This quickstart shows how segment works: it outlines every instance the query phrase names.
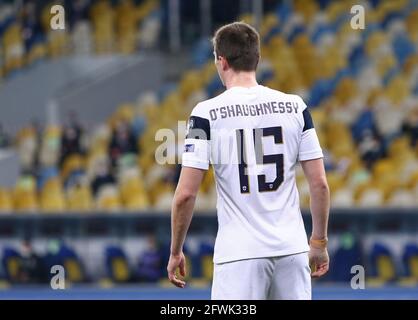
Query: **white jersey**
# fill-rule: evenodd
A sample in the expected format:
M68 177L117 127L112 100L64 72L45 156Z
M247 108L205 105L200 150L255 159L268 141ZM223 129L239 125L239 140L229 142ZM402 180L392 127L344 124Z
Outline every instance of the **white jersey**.
M304 102L299 96L287 94L259 85L251 88L237 87L230 88L215 98L199 103L193 110L189 120L182 161L183 166L208 170L210 162L214 166L217 194L218 233L215 246L214 263L221 263L245 259L280 256L308 251L309 247L300 209L299 198L295 178L295 169L297 162L324 157L310 115Z

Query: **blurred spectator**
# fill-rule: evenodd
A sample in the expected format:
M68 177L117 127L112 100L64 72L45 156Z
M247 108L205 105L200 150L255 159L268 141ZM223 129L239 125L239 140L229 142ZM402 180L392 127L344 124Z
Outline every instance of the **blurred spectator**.
M68 17L68 19L70 23L71 28L72 28L80 21L89 19L88 18L88 9L91 3L91 0L71 0L73 1L68 1L68 4L66 4L66 7L69 8Z
M359 151L362 159L366 164L367 168L371 168L375 161L382 157L382 147L380 142L377 136L370 130L364 130L362 138L358 146Z
M35 253L29 240L23 240L21 248L21 259L19 269L19 278L20 282L25 283L38 283L42 281L42 275L43 271L42 262L41 258Z
M82 154L83 152L81 142L81 138L83 131L82 127L79 123L77 117L75 113L71 112L69 115L69 119L68 123L64 126L61 141L61 159L60 163L62 165L67 157L73 154Z
M146 282L156 282L160 279L162 275L161 270L162 272L162 254L160 249L159 249L155 235L151 234L147 237L148 242L147 245L148 245L147 249L143 252L139 259L138 272L138 277L139 281Z
M98 162L96 170L96 175L93 180L91 184L91 187L93 195L96 196L101 187L108 184L115 184L116 182L115 178L111 172L108 164L106 160L103 159Z
M42 125L39 121L38 119L32 119L31 123L29 127L34 132L35 136L36 146L38 146L35 150L32 167L28 168L32 174L37 175L40 167L40 163L41 149L42 148L38 147L42 145L43 135L44 129Z
M129 126L129 124L121 120L117 125L112 135L110 146L109 145L112 166L115 166L120 156L126 154L131 153L138 154L138 145L135 136Z
M411 145L412 147L416 147L417 146L418 138L418 107L416 107L416 108L412 110L408 117L406 118L404 123L403 126L403 132L404 132L410 136Z
M0 125L0 148L4 148L8 147L10 143L10 139L8 135L5 131L1 123Z
M29 51L34 44L38 41L44 40L44 36L42 34L42 28L37 15L36 5L36 1L29 1L24 4L22 12L23 37L25 42L26 50Z

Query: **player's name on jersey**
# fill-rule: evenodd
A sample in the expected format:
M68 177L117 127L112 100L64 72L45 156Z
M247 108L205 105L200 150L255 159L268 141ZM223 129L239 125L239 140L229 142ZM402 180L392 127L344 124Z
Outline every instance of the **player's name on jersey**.
M246 116L256 116L281 113L298 113L299 108L298 103L294 102L274 101L269 102L250 105L245 105L237 104L226 106L221 107L210 110L210 116L212 121L219 119L223 119L231 117Z

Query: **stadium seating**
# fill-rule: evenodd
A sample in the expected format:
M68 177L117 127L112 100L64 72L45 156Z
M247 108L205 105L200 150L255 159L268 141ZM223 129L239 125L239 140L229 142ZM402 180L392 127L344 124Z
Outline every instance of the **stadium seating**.
M119 4L113 5L114 1L107 0L91 1L88 7L83 7L81 12L75 12L76 19L67 19L66 23L71 25L64 30L52 30L50 26L51 15L51 6L57 4L52 1L42 8L40 17L35 16L37 11L32 8L37 4L25 3L22 12L16 12L15 7L9 3L0 4L0 42L5 54L0 61L0 76L9 76L14 74L25 67L29 67L37 62L45 59L61 57L70 54L102 54L111 53L132 54L139 49L153 47L157 42L160 28L159 11L159 2L155 0L146 0L136 4L134 0L121 1ZM78 10L74 6L68 5L66 14L72 16L73 11ZM36 22L31 21L34 17Z
M355 30L350 27L348 13L352 2L310 1L279 4L276 11L267 13L260 27L262 38L262 61L259 72L259 82L277 89L300 94L310 107L318 134L326 156L327 171L334 207L371 206L413 207L418 203L418 155L415 119L418 111L417 80L418 60L417 1L402 0L390 5L385 1L368 2L368 27L364 30ZM159 145L154 139L156 131L161 128L177 128L177 121L186 119L197 102L222 92L223 88L213 65L212 49L209 41L203 39L196 43L191 53L194 66L185 71L177 83L170 82L154 92L147 92L138 97L137 101L117 107L113 115L96 130L87 130L83 134L88 142L86 153L71 155L60 164L62 128L48 127L40 134L32 125L22 129L15 139L24 172L15 189L0 191L0 210L60 212L64 207L77 211L90 211L94 209L119 210L169 209L174 190L176 171L175 166L161 166L155 163L155 152ZM158 6L151 0L136 6L129 0L113 7L109 1L98 1L89 9L90 20L77 22L70 34L55 37L73 37L76 44L72 52L93 50L98 53L112 52L133 53L138 49L134 44L138 25L144 25L147 20L157 19ZM114 132L121 122L127 124L138 147L138 153L123 154L111 170L115 182L105 186L96 193L89 189L102 161L113 162L113 157L109 150ZM20 68L23 62L22 41L18 36L19 24L11 23L2 28L4 45L13 53L5 56L4 74ZM216 196L212 176L209 172L197 202L197 210L204 211L214 208ZM52 35L47 35L44 45L48 56L66 54L59 39L51 40ZM297 170L297 181L300 188L302 207L309 206L309 193L301 170ZM58 181L51 192L43 192L50 178ZM239 18L251 22L253 16L246 14ZM36 162L40 163L39 174L33 175ZM42 56L40 49L34 49L33 56Z

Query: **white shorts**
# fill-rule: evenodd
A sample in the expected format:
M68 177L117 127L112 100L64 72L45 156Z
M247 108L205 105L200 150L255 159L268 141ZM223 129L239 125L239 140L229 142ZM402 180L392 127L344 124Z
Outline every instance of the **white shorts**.
M308 252L285 256L242 260L219 264L215 264L211 298L214 300L311 300L311 271L309 265Z

